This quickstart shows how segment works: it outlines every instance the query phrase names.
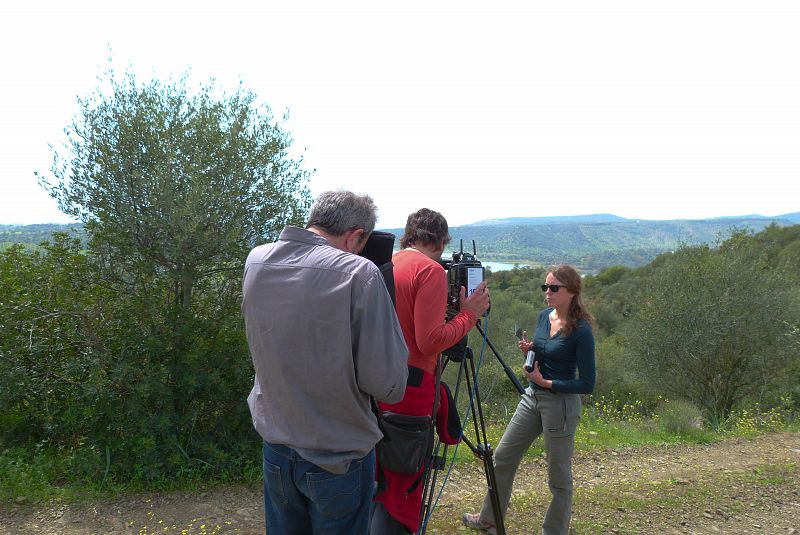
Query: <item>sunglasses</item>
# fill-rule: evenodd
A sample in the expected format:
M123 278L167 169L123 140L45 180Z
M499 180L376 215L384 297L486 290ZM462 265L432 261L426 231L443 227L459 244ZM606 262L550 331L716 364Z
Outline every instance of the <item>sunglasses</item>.
M558 284L543 284L542 286L541 284L541 289L544 293L545 292L549 289L550 291L554 293L558 292L560 288L565 287L566 287L566 285Z

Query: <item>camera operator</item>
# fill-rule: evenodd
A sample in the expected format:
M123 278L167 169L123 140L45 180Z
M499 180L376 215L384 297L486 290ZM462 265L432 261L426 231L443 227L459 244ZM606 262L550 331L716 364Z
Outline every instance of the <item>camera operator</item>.
M380 403L381 411L415 416L432 415L435 396L435 376L438 354L454 345L464 337L489 307L489 293L483 281L471 296L465 297L465 288L461 287L458 313L445 323L448 289L446 273L439 261L446 245L450 240L446 219L438 212L423 208L409 215L400 244L401 250L393 255L397 314L409 352L408 365L409 375L404 398L398 404ZM417 531L420 523L419 516L423 490L424 466L415 474L395 473L379 464L379 488L370 526L370 535L394 535ZM441 410L436 414L438 435L446 443L458 442L460 429L448 428L446 418L447 403L440 387Z
M389 293L378 266L359 255L376 223L376 208L371 198L340 190L322 193L314 203L306 230L287 225L277 242L254 248L248 257L244 273L242 311L255 371L255 383L248 400L255 428L263 439L266 533L287 535L368 533L375 474L375 445L382 437L371 408L370 396L390 402L402 399L407 377L407 349Z

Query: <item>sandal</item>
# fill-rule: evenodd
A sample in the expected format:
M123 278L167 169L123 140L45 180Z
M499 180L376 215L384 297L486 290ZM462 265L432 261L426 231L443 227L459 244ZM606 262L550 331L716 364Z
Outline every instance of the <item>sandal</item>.
M470 528L485 531L491 535L496 535L496 529L494 525L484 521L480 518L480 514L464 513L461 518L462 524Z

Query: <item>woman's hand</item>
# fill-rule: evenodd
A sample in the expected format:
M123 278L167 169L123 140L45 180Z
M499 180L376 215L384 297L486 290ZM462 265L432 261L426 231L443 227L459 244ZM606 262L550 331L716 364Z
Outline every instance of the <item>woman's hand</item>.
M542 388L547 389L552 388L552 381L544 378L541 373L539 368L539 364L538 360L534 361L533 370L529 372L523 368L526 378Z
M523 354L527 354L529 350L533 349L533 344L528 338L527 331L523 331L522 338L518 343L518 346L523 353Z

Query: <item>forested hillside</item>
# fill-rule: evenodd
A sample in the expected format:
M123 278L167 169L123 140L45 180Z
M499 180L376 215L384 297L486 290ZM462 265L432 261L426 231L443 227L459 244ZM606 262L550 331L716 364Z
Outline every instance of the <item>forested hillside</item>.
M560 262L571 263L590 273L595 273L606 266L621 265L633 267L643 266L661 253L675 250L684 245L711 244L727 237L736 230L759 231L771 224L790 226L797 223L797 214L789 214L780 218L765 218L757 216L742 218L724 218L704 220L637 221L625 220L611 220L615 216L582 216L578 218L513 218L503 223L496 221L450 228L452 241L448 249L456 250L463 239L465 250L472 251L472 240L476 242L478 257L483 260L495 260L539 266ZM399 237L403 229L392 229Z
M12 244L17 243L36 245L51 239L54 232L78 233L76 235L83 237L85 235L82 224L74 223L76 224L43 224L21 225L0 225L0 248L6 247Z
M759 231L771 224L790 226L800 222L800 214L788 214L774 219L758 216L722 218L705 220L633 221L606 214L597 215L537 218L512 218L505 220L483 221L475 224L451 228L452 241L448 251L457 250L462 239L466 251L472 251L472 241L475 241L479 259L540 266L560 262L572 263L588 273L595 273L604 268L615 265L634 267L643 266L662 253L675 250L684 245L710 244L727 237L737 230ZM83 237L83 229L79 224L67 225L0 226L0 246L15 243L37 244L48 239L54 231L71 231ZM403 229L387 229L399 238Z
M661 253L678 249L682 245L709 244L728 236L736 229L761 230L774 221L765 219L738 219L732 218L694 221L681 220L667 221L628 221L601 223L559 223L535 225L487 226L467 226L453 229L454 240L476 240L481 257L492 258L502 258L510 262L519 262L546 265L556 262L574 263L590 273L612 265L642 266ZM776 224L791 225L789 220L777 220Z

